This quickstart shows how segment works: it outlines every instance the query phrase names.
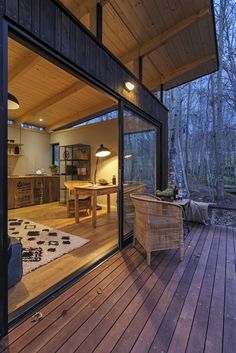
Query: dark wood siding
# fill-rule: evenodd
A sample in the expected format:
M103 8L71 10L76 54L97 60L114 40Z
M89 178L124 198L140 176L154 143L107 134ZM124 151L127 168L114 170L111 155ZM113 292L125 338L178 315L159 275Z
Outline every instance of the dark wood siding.
M0 0L5 6L5 16L22 29L27 31L28 36L32 34L37 37L52 50L74 65L80 71L91 77L94 81L113 92L120 97L124 98L157 120L162 124L163 137L162 138L162 154L163 160L167 161L167 118L168 114L165 108L155 97L155 96L144 87L135 76L104 47L97 41L95 37L86 30L78 20L73 17L57 0ZM123 83L125 79L135 83L135 90L129 93L124 90ZM163 175L167 175L166 171ZM166 184L166 179L163 184Z

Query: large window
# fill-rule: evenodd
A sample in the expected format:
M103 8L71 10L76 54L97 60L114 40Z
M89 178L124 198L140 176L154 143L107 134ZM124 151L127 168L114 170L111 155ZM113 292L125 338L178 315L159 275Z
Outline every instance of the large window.
M125 238L133 229L134 219L134 209L130 195L132 193L141 192L154 194L156 189L157 179L157 173L160 173L157 169L157 141L158 127L145 120L132 112L125 109L124 114L124 134L123 138L124 152L124 186L123 184L124 196L123 198L124 202L123 206L124 234Z
M54 164L58 166L59 166L60 158L60 147L58 143L56 144L52 144L52 164Z

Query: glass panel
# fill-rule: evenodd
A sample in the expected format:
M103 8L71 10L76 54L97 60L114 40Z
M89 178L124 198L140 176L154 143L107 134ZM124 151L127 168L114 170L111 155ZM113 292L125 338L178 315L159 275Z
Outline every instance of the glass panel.
M59 144L53 144L52 147L52 154L53 158L52 163L58 166L59 166L60 160L60 148Z
M123 203L123 221L124 237L127 237L132 230L133 232L134 216L134 209L130 195L131 193L142 192L153 194L155 194L157 180L157 136L158 128L134 113L124 109L124 134L123 138L124 152L124 181L123 188L124 192Z

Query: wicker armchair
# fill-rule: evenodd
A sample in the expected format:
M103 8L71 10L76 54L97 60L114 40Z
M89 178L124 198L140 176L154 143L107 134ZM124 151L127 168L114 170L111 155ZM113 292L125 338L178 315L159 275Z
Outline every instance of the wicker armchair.
M145 194L130 194L135 208L135 217L134 236L133 245L135 245L135 238L143 247L147 253L147 262L149 266L151 262L151 252L159 250L178 248L180 249L180 258L183 259L184 254L183 231L183 223L181 206L167 202L162 201L153 195Z

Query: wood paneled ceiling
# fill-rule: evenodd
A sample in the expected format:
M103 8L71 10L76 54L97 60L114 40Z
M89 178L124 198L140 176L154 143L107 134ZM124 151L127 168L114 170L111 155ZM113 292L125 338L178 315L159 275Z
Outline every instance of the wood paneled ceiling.
M8 91L19 99L20 107L18 110L9 110L9 118L17 121L20 123L27 123L45 127L49 130L53 130L75 121L79 120L109 108L117 104L116 100L105 94L66 72L27 48L10 38L8 50L9 55L8 70L8 76L9 84Z
M217 50L214 23L214 17L212 11L212 0L60 0L87 28L94 32L94 12L98 1L103 7L103 44L131 70L137 74L137 58L143 56L143 82L150 89L154 91L159 90L162 83L164 89L169 89L217 70L218 66Z

